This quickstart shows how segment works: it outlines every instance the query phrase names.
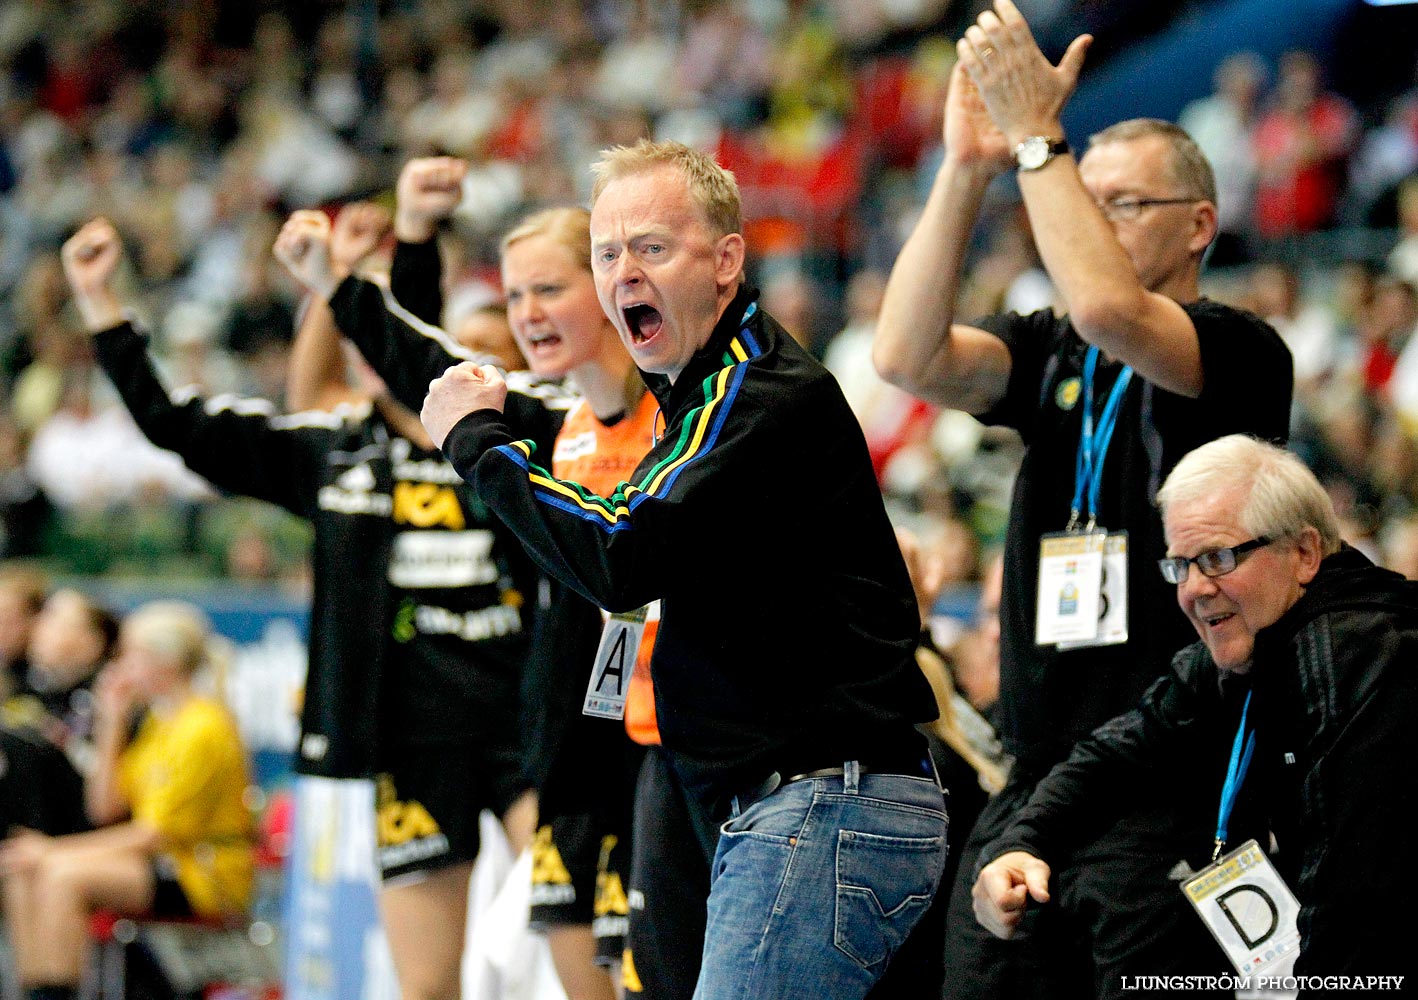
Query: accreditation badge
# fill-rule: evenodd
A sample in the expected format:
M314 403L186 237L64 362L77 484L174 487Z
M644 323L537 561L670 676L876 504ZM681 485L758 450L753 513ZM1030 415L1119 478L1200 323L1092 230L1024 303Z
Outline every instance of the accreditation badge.
M623 719L628 691L643 636L649 605L628 612L609 615L599 643L583 707L583 714L617 720Z
M1107 532L1102 562L1097 633L1093 639L1059 641L1058 646L1060 650L1121 644L1128 641L1128 532Z
M1040 544L1036 624L1036 645L1053 645L1067 641L1094 641L1098 635L1103 563L1107 534L1101 531L1051 533L1042 536Z
M1300 943L1297 921L1299 903L1253 838L1182 884L1182 890L1241 976L1285 974L1298 954Z

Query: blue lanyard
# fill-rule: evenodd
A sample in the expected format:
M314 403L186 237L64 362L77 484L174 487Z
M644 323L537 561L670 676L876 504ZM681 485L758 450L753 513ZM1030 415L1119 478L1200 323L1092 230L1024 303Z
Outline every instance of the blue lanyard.
M1252 692L1248 692L1238 729L1234 740L1226 778L1224 783L1218 812L1216 836L1212 859L1213 863L1218 860L1227 840L1229 819L1242 783L1247 773L1254 749L1255 741L1254 729L1246 736L1246 723Z
M1083 514L1087 514L1089 530L1096 522L1104 464L1116 425L1118 411L1133 373L1131 366L1124 366L1114 383L1095 427L1093 411L1094 381L1100 350L1095 346L1089 346L1083 368L1083 427L1076 458L1075 487L1068 530L1074 530Z

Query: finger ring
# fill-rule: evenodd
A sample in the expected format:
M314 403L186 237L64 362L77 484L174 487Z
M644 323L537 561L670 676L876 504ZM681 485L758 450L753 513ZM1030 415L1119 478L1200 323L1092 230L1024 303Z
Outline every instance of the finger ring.
M995 48L987 46L980 51L980 57L982 60L986 60L995 53Z

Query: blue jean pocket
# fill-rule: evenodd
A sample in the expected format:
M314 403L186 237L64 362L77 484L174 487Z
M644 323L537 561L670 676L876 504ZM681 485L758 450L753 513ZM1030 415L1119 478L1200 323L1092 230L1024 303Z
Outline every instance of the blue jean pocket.
M887 960L899 947L930 904L936 890L944 859L944 837L940 836L918 838L880 835L842 829L838 835L836 858L836 901L834 945L865 968Z

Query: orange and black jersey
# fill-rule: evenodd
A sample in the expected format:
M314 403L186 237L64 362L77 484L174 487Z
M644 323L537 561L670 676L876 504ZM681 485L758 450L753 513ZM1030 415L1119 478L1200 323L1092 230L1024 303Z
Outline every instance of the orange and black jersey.
M667 427L630 479L607 497L551 476L535 443L516 439L501 413L484 409L462 418L443 445L449 459L518 535L541 567L603 608L620 612L660 599L663 612L653 662L660 734L686 784L714 812L775 769L786 773L924 750L911 724L935 717L933 697L913 658L919 625L912 589L877 487L863 435L835 380L758 307L754 294L745 288L728 307L710 338L672 387L664 377L645 376L660 404Z

